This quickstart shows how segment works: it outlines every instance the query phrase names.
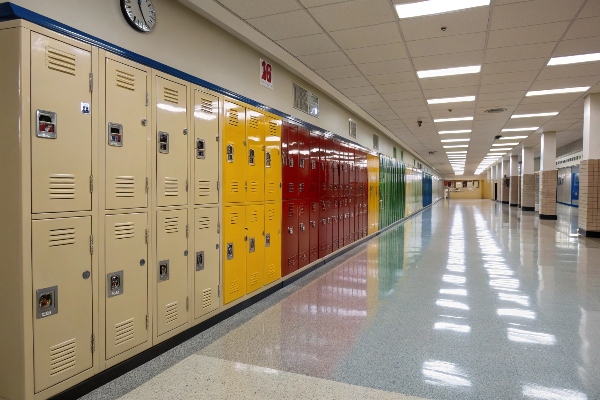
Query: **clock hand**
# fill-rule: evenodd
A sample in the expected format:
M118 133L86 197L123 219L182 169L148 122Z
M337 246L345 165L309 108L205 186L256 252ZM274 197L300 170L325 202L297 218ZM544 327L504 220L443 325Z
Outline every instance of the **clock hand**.
M138 0L138 4L140 11L140 13L145 24L147 25L148 23L145 18L145 16L144 12L142 8L142 0Z

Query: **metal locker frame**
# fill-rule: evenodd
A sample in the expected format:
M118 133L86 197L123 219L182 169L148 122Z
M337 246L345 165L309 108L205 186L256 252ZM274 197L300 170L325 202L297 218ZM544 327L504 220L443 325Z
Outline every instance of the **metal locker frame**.
M219 288L221 275L220 244L220 210L218 206L209 206L205 207L199 207L194 210L193 238L194 242L193 252L190 254L193 258L194 269L194 319L197 320L206 315L211 313L220 308L220 303Z
M191 157L193 161L193 187L194 205L215 204L219 203L219 193L218 189L220 157L219 144L221 113L221 100L218 95L212 94L200 87L193 86L193 93L194 110L193 115L193 151Z
M286 121L283 121L282 134L282 151L283 155L282 180L283 191L282 196L283 200L295 199L298 195L298 127Z
M331 216L332 220L332 252L337 251L341 247L339 241L339 197L333 197L332 200Z
M267 285L281 278L282 242L281 216L282 212L282 203L267 203L265 206L265 245L264 280L264 284Z
M309 173L308 199L315 199L319 197L320 189L320 182L321 166L319 156L320 158L320 136L319 132L315 131L311 131L310 134L309 150L310 154Z
M265 248L265 206L261 204L259 205L246 205L246 232L247 236L246 245L246 295L259 289L263 286L264 282Z

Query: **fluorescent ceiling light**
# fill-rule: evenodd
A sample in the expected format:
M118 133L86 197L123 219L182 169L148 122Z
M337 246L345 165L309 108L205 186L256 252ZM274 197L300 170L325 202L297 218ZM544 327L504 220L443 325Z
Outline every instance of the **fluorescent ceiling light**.
M528 137L529 136L505 136L507 137L503 137L499 138L499 140L503 140L524 139Z
M519 144L520 143L501 143L497 144L492 144L492 146L500 147L503 146L515 146Z
M579 55L558 57L551 58L547 65L549 66L558 65L563 65L588 62L600 61L600 53L592 53L590 54Z
M470 146L468 145L454 145L450 146L442 146L445 148L467 148Z
M545 113L525 114L512 115L511 118L516 118L514 119L523 118L542 117L550 116L554 116L559 114L559 112L545 112Z
M466 154L468 152L466 151L448 151L445 153L450 154L458 154L462 153Z
M498 148L496 149L490 149L490 151L509 151L513 148ZM506 154L505 152L504 154Z
M453 155L447 155L448 158L458 159L462 159L466 158L466 155L464 154L457 154Z
M444 131L440 131L437 133L442 134L451 134L466 133L470 133L473 131L469 129L470 130L456 130Z
M468 139L449 139L441 140L442 143L449 142L467 142L471 140L467 138Z
M487 157L488 156L501 156L507 154L505 153L488 153Z
M557 89L547 90L533 91L527 92L526 97L545 95L558 94L572 93L585 92L590 89L589 85L588 87L577 87Z
M451 68L431 70L416 71L418 76L420 79L427 78L449 76L467 74L479 73L481 70L481 65L471 66Z
M446 0L429 0L414 3L404 4L399 4L395 5L398 15L400 19L429 15L433 15L477 7L486 6L490 4L490 0L454 0L450 1Z
M427 102L429 104L441 104L459 102L466 102L475 101L475 96L464 96L462 97L446 98L432 99L428 99Z
M471 121L475 118L473 117L458 117L456 118L450 118L438 119L434 119L435 124L436 123L445 122L466 121Z
M502 132L510 132L527 131L534 131L540 128L538 127L525 127L521 128L510 128L502 129Z

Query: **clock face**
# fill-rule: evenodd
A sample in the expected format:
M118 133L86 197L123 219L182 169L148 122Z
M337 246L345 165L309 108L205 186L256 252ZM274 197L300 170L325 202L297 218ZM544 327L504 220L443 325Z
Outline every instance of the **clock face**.
M154 8L151 0L121 0L121 8L124 16L128 23L134 28L142 32L148 32L152 30L156 22L156 17Z

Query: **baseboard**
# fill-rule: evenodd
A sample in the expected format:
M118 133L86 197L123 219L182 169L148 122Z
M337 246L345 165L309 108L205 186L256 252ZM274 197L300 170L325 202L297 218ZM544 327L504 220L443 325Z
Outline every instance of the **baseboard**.
M595 238L600 238L600 232L598 231L586 231L585 229L581 228L579 228L578 231L579 235L586 237Z
M518 207L518 204L510 204L510 207Z
M521 207L522 209L522 211L535 211L535 207L530 207L525 206Z
M539 218L543 220L557 220L557 215L549 215L539 214Z

